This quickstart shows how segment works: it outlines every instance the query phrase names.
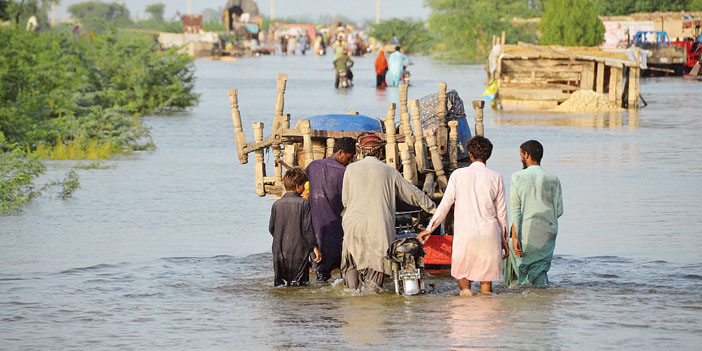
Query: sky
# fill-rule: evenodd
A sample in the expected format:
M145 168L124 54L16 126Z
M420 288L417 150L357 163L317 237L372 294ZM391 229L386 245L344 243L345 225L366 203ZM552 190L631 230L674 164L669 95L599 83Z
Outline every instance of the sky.
M351 19L359 21L366 19L375 20L376 0L274 0L275 6L275 14L276 18L300 17L316 19L321 15L343 15ZM424 0L381 0L381 20L393 18L401 18L410 17L424 19L428 17L430 10L424 7ZM165 18L173 18L177 10L186 15L187 5L187 0L120 0L119 2L126 4L132 17L143 19L148 17L144 12L145 7L150 4L159 3L164 3L166 7ZM206 8L218 9L226 4L227 0L191 0L191 6L193 14L197 14ZM70 17L67 8L73 4L82 2L86 0L60 0L60 4L56 9L56 15L58 20ZM271 0L257 0L259 11L266 15L270 13ZM112 2L106 0L102 2Z

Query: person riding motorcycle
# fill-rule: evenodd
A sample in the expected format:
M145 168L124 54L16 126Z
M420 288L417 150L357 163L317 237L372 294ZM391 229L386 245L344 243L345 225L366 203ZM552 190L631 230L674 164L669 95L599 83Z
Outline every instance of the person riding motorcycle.
M340 77L339 72L345 70L349 86L352 86L353 75L350 69L355 64L348 55L348 51L344 50L341 56L335 59L333 63L336 71L335 87L339 89Z

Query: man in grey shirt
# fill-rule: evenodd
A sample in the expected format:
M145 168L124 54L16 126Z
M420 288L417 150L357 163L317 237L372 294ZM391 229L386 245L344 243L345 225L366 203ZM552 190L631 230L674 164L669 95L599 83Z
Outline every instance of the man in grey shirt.
M399 172L381 161L384 157L382 140L374 134L367 134L359 137L356 150L361 160L348 166L344 175L342 190L342 203L344 207L342 214L342 226L345 233L342 246L341 274L346 287L376 292L381 290L384 274L392 274L390 262L385 258L387 250L395 238L395 216L396 206L395 199L398 198L410 205L419 207L432 214L436 207L435 203L419 189L403 178Z

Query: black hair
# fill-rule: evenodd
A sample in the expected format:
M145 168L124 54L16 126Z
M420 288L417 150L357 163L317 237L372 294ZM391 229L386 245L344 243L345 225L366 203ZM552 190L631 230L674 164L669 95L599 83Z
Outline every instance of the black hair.
M335 153L340 150L343 150L344 153L355 154L356 150L356 141L354 138L346 137L342 137L344 138L339 138L335 139L335 141L333 151Z
M474 136L467 142L466 146L466 150L471 153L476 160L479 159L483 161L487 161L491 155L493 147L492 143L487 138L480 136Z
M535 140L528 140L520 145L520 149L530 156L535 162L540 163L543 156L543 148L542 144Z
M298 185L303 185L308 181L307 176L304 170L298 167L296 167L286 171L282 179L284 186L287 191L295 190Z
M399 45L398 44L395 48L395 51L399 52L401 50L401 46Z

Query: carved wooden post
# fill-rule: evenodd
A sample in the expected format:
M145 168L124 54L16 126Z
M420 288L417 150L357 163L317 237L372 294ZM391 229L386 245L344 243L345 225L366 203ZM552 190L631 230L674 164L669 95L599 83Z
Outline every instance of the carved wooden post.
M431 154L432 162L437 179L442 191L447 187L447 181L441 157L436 146L436 142L433 131L427 129L425 137L430 154Z
M501 39L500 43L501 45L505 45L506 39L506 32L504 31L502 31L501 35Z
M425 176L425 180L423 185L422 190L427 196L432 197L433 197L435 186L435 174L431 172L427 172Z
M409 101L409 105L412 116L412 120L414 129L415 141L414 145L415 157L418 171L421 172L427 168L426 162L427 158L425 145L423 141L423 132L419 110L419 104L417 99Z
M439 88L438 101L439 103L437 115L438 119L438 126L436 138L439 153L443 156L447 153L448 134L446 117L447 113L447 96L446 92L447 86L445 82L439 83Z
M400 133L403 133L404 129L404 122L402 119L403 114L408 113L407 104L407 92L408 86L405 84L400 84L399 86L398 84L399 96L399 101L400 119L401 117L400 126Z
M266 176L264 158L264 149L262 148L255 151L255 156L256 160L255 165L255 178L256 194L259 196L265 196L264 177ZM264 123L260 122L253 123L254 135L254 141L259 142L263 140L263 133Z
M333 138L327 138L326 141L326 157L329 157L333 155L334 151L333 151L335 143L335 139Z
M448 125L450 129L449 136L449 171L452 171L458 168L458 133L457 129L458 125L458 121L449 121Z
M284 106L284 96L286 88L286 83L288 78L288 74L278 74L277 79L277 93L275 105L275 111L274 118L278 118L278 116L283 116Z
M472 104L474 109L475 121L475 136L484 136L483 114L483 110L485 103L483 100L473 100Z
M386 131L386 143L385 150L386 160L386 164L398 170L397 149L396 141L395 120L395 109L396 105L394 103L390 103L387 114L384 120Z
M398 146L399 148L403 166L403 174L404 178L414 185L418 185L417 179L417 175L415 167L413 167L410 149L408 143L400 143Z
M303 136L304 163L304 169L313 161L313 148L311 136L310 120L301 120L300 123L300 130Z
M245 164L248 162L248 154L243 152L243 149L246 144L245 136L242 125L240 113L238 107L238 89L229 89L228 92L232 113L232 119L235 132L235 138L237 146L237 151L240 163Z
M283 160L287 165L291 167L295 167L297 165L296 154L296 148L294 144L289 144L284 146L283 155Z

